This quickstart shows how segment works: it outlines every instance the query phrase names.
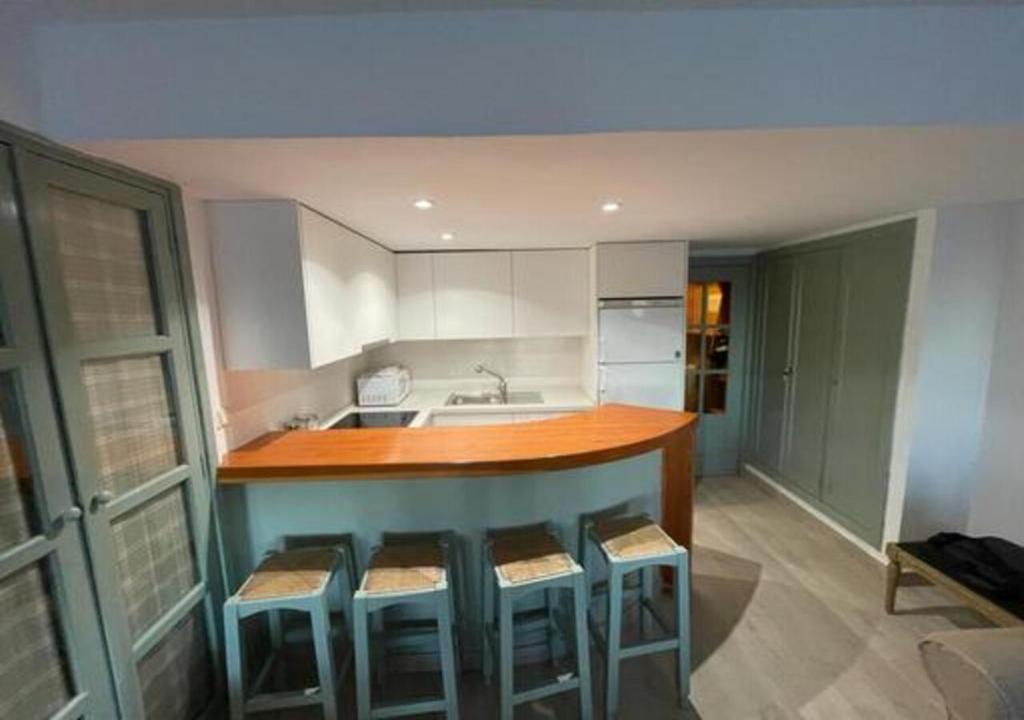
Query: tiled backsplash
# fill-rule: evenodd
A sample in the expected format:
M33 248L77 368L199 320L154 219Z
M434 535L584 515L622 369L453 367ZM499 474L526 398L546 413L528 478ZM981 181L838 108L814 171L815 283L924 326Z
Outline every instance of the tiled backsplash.
M272 429L280 428L282 423L298 414L315 413L322 419L353 402L355 377L366 367L366 355L360 355L313 370L277 371L223 371L221 378L222 403L229 422L225 430L228 447L234 448Z
M368 368L400 363L410 368L414 381L448 380L476 377L472 367L479 362L511 378L557 380L579 384L582 364L583 339L579 337L561 338L536 338L518 339L409 341L390 344L370 351L367 361Z

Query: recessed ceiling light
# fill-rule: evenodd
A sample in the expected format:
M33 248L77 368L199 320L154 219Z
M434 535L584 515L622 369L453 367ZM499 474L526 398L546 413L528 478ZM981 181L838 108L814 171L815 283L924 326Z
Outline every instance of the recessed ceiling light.
M421 198L416 200L413 204L415 208L419 209L424 210L430 209L434 207L434 203L430 200L425 198Z
M441 240L446 242L454 240L454 234L450 232L443 232L440 236Z
M602 212L607 213L615 213L621 210L622 206L621 202L615 201L605 201L601 206Z

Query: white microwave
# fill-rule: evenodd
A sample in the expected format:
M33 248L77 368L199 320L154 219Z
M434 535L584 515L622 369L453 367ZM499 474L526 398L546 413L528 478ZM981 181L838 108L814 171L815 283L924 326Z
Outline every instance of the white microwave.
M411 388L411 377L408 368L396 365L382 368L365 373L357 378L357 401L360 406L394 406L402 402L409 393Z

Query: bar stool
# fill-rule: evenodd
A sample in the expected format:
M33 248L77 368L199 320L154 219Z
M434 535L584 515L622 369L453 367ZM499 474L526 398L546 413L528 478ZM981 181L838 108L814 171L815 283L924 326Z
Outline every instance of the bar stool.
M587 543L596 545L607 565L609 574L607 583L608 603L606 634L602 634L596 623L591 622L591 629L606 662L605 713L609 720L617 715L620 694L619 665L623 659L660 652L677 651L677 688L680 706L684 707L689 696L690 685L689 577L687 552L648 517L641 515L584 519L584 542L581 553L588 577L592 577L587 559ZM639 603L642 634L645 610L668 638L622 647L622 614L625 576L638 570L643 575ZM676 570L675 587L676 620L674 631L652 602L653 567L670 566Z
M457 720L459 716L456 662L452 616L453 600L449 586L450 566L448 544L444 540L436 542L408 542L382 545L374 550L353 602L358 720L395 717L443 711L449 720ZM401 605L423 606L435 616L442 675L443 693L440 698L428 698L402 703L390 703L374 709L371 696L370 627L371 613Z
M338 553L340 574L337 583L336 594L329 596L329 600L337 599L337 608L343 620L342 625L346 629L348 641L352 639L352 598L358 587L358 564L355 551L355 541L350 533L337 534L286 535L281 538L280 550L285 551L314 548L331 549ZM273 647L278 648L285 643L308 642L310 638L304 628L287 627L282 621L280 611L269 611L270 639ZM351 658L351 653L345 653L339 672L339 678L346 674ZM341 629L332 622L332 630ZM333 620L335 611L331 608Z
M585 720L592 718L592 707L585 579L584 573L546 525L488 531L482 556L483 664L485 680L489 685L493 674L494 654L498 655L500 679L500 720L512 720L515 706L567 691L578 690L580 715ZM571 677L560 677L553 682L516 692L514 685L515 636L516 620L515 602L528 594L545 592L546 613L545 624L549 639L549 650L554 657L553 634L561 629L555 614L554 593L563 588L571 590L573 595L576 673ZM497 627L495 621L496 604L498 612Z
M322 705L324 717L337 718L337 701L335 660L331 640L331 625L327 591L342 557L332 548L304 548L271 554L265 558L237 592L226 601L223 608L226 640L225 647L228 676L230 715L233 720L239 720L249 713L317 704ZM252 686L251 697L246 697L246 672L241 627L241 620L261 612L275 612L290 610L309 613L319 684L316 688L285 692L262 692L263 683L276 658L276 652L271 652Z

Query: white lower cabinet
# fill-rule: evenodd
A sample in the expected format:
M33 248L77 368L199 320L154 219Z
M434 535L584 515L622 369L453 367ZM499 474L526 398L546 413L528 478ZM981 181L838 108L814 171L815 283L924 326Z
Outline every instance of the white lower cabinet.
M518 413L491 413L477 412L467 413L463 412L455 413L448 413L438 412L431 415L429 424L433 426L472 426L523 423L560 417L569 413L558 411L546 412L542 411L530 411Z

